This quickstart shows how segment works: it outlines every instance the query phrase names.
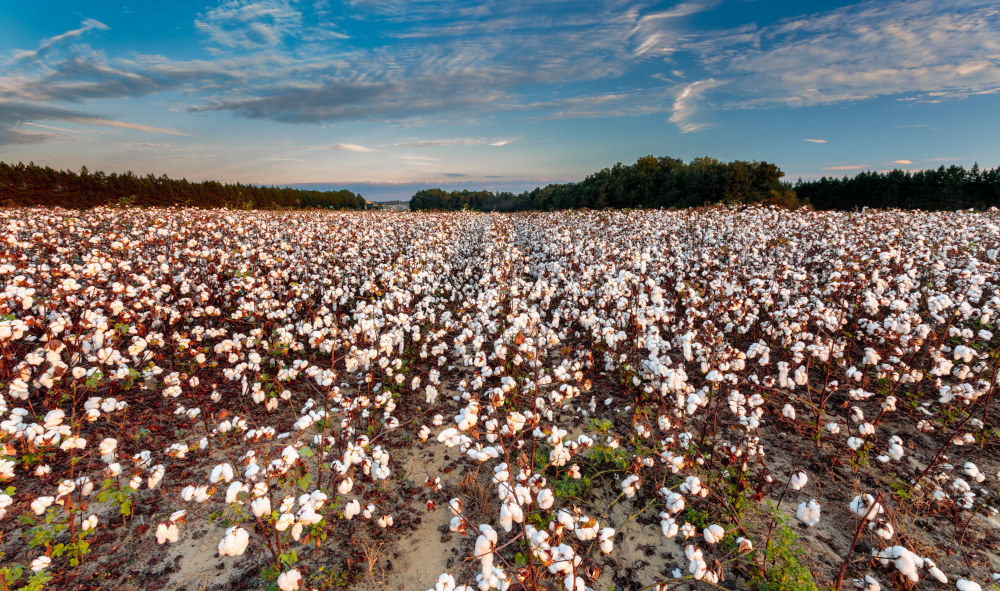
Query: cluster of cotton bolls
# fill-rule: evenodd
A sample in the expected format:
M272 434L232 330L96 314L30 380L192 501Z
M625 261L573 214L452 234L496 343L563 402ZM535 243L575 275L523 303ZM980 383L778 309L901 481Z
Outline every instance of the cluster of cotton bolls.
M84 509L93 494L131 504L166 497L185 508L159 517L152 534L159 545L178 543L187 523L221 510L231 524L217 543L220 557L266 552L282 591L309 586L311 568L286 560L294 544L322 544L337 528L398 528L391 501L380 494L400 464L396 444L414 442L457 450L470 469L487 474L495 521L473 520L435 474L428 475L429 494L452 512L451 530L475 537L468 550L480 567L468 581L452 572L424 584L451 591L468 584L482 590L524 585L582 591L595 585L602 556L616 552L620 528L644 523L671 539L684 535L686 565L675 576L717 583L733 562L754 560L753 534L737 522L731 495L818 495L805 469L796 467L775 479L773 431L837 456L857 474L874 460L915 493L973 519L977 512L995 512L996 462L980 452L996 413L999 231L997 213L821 213L758 207L687 212L584 212L520 215L223 212L181 209L77 212L26 210L0 212L7 238L0 246L0 344L5 358L0 370L0 480L14 485L0 494L0 527L9 532L15 517L60 528L49 544L78 542L111 522ZM882 561L913 581L922 573L947 578L934 562L901 546L887 490L869 489L841 508L816 498L797 498L796 519L814 528L830 513L854 515ZM570 494L592 480L638 514L627 521ZM38 573L65 559L31 547L23 561ZM710 512L715 523L695 527L686 509Z

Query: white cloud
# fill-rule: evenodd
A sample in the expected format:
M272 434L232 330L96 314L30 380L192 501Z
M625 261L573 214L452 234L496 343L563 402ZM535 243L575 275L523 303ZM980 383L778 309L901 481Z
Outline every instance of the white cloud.
M402 147L419 148L457 145L464 146L478 145L501 146L511 143L515 139L495 139L489 140L482 138L455 138L453 139L427 140L397 143L393 146Z
M827 143L827 140L819 139L805 139L803 140L807 142L818 143L823 143L823 144Z
M908 160L894 160L896 161L891 161L891 163L896 164L901 164L910 165L914 163Z
M341 143L325 148L325 149L333 151L340 151L363 152L376 152L378 151L363 146L343 143Z
M698 109L698 101L707 90L723 85L726 81L717 81L713 79L708 79L695 82L685 87L676 98L673 105L673 113L669 121L676 124L683 134L707 128L710 124L693 122L691 119Z
M102 31L109 30L109 27L97 20L88 18L82 22L80 28L68 31L62 34L43 40L37 50L31 51L19 51L14 53L14 58L18 60L28 60L40 58L50 51L56 46L64 42L73 40L94 29Z
M906 95L911 100L932 102L1000 91L1000 8L993 0L957 0L946 3L930 0L888 2L873 0L825 12L785 20L764 28L749 25L714 34L684 47L700 56L709 69L733 80L733 88L741 94L729 106L801 106L825 104L891 95Z

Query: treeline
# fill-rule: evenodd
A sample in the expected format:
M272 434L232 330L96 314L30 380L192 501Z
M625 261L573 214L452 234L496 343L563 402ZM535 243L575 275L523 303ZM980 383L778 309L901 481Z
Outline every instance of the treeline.
M956 165L912 173L899 170L883 173L867 171L850 178L846 176L841 179L824 177L817 181L803 182L799 180L794 189L799 199L806 200L816 209L851 210L864 207L932 210L985 209L1000 205L1000 168L983 170L976 164L968 170Z
M122 205L148 207L181 206L207 208L262 209L292 209L309 208L362 209L375 208L360 195L347 190L335 191L319 191L237 184L226 184L214 181L194 182L151 175L139 176L131 172L106 174L101 171L90 173L85 166L78 172L37 166L33 163L12 165L0 162L0 206L39 206L78 209Z
M711 157L696 158L688 163L676 158L647 156L641 158L633 165L618 164L595 173L578 183L552 184L521 193L462 190L449 192L438 189L419 190L410 200L410 210L446 210L511 211L572 209L630 208L689 207L720 202L738 204L767 202L793 207L799 204L791 184L780 180L785 174L775 165L767 162L745 161L722 162Z

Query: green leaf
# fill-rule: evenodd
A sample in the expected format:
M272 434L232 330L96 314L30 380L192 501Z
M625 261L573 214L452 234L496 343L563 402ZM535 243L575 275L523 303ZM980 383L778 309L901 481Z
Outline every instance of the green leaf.
M313 457L314 453L311 449L307 447L304 447L298 450L298 454L301 456L309 457Z
M299 487L305 492L312 481L312 477L311 473L307 473L307 474L296 481Z

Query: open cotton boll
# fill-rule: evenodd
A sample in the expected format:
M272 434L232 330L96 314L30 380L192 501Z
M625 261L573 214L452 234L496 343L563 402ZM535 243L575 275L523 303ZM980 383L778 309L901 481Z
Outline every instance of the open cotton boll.
M607 527L600 531L599 539L601 551L608 555L613 549L613 538L616 532L614 528Z
M679 527L674 518L670 517L668 513L664 512L660 513L661 520L660 524L662 529L663 535L668 538L673 538L679 532Z
M218 548L220 556L239 556L244 553L249 543L249 533L241 527L237 526L231 526L226 531L223 538L220 542Z
M720 526L716 524L712 524L703 531L703 536L708 544L714 544L722 540L725 535L725 530Z
M156 532L156 542L159 546L166 542L176 543L178 541L179 533L178 526L173 523L159 523Z
M626 497L630 499L634 497L636 492L641 484L639 476L635 475L631 475L621 482L622 490Z
M792 474L789 483L790 488L795 491L798 491L802 489L808 481L808 476L804 471L798 470Z
M794 407L790 404L785 404L782 410L783 416L792 420L796 419L796 412Z
M956 587L961 591L982 591L982 587L978 583L963 578L956 581Z
M879 514L883 513L884 509L880 503L876 503L875 498L869 494L865 494L862 496L855 496L850 505L851 510L860 517L866 517L869 521L877 519Z
M820 521L821 508L820 504L814 499L808 502L804 502L799 505L796 514L796 518L802 522L808 527L812 527Z
M893 546L879 552L878 557L884 560L888 560L892 561L899 572L913 582L919 581L918 570L924 567L924 560L904 547L900 546Z
M293 569L282 573L278 576L277 582L278 588L282 591L294 591L300 588L302 580L301 575L297 569Z

